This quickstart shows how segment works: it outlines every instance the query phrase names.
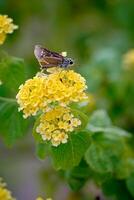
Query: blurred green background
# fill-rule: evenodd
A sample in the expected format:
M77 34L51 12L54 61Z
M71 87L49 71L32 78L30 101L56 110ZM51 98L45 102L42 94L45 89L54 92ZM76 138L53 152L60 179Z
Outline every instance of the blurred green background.
M125 68L123 61L125 53L134 47L134 0L55 0L51 1L45 0L33 0L29 1L25 0L21 1L15 0L0 0L0 13L5 14L14 19L14 23L19 25L19 29L7 37L6 42L0 48L13 56L24 58L27 68L28 77L32 77L39 70L39 66L34 56L33 52L35 44L40 44L47 48L58 52L67 51L69 57L74 58L75 62L74 70L78 71L86 78L88 86L88 92L94 96L96 104L96 108L103 108L107 110L114 124L127 130L133 133L134 125L134 64L129 68ZM67 185L58 179L48 160L45 162L40 162L34 155L34 142L29 134L15 145L12 149L8 149L0 142L1 149L0 156L0 176L4 177L18 200L34 200L38 194L53 196L54 200L85 199L79 196L69 197L70 190ZM102 193L95 186L89 190L88 185L84 192L88 194L87 200L89 199L89 192L93 198Z

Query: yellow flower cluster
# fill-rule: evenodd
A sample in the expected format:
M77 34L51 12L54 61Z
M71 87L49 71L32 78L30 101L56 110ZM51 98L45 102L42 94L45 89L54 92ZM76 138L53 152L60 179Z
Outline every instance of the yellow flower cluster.
M75 118L68 107L56 106L58 107L56 107L41 115L40 122L39 126L36 129L37 133L40 133L42 137L43 140L50 140L53 146L57 146L62 143L66 143L68 139L68 134L74 130L74 128L79 127L77 126L81 125L81 121L77 118Z
M32 115L36 115L39 110L41 113L40 120L38 125L36 129L37 133L41 134L43 140L51 141L52 146L57 146L62 143L66 143L68 140L69 133L73 131L77 127L81 124L81 121L72 114L70 108L68 107L69 103L75 102L79 102L88 98L85 92L87 87L84 79L81 75L77 73L72 70L65 70L57 68L58 69L51 69L47 75L41 72L39 73L32 79L27 80L24 84L20 86L19 91L16 97L17 101L20 106L18 111L22 110L25 118Z
M35 200L45 200L41 197L39 197ZM46 200L53 200L51 198L47 198Z
M17 102L18 102L20 106L19 110L23 110L25 118L31 115L35 115L39 110L43 110L43 111L49 107L54 103L58 103L60 105L66 105L72 102L79 102L79 101L87 98L85 91L87 87L85 83L85 79L79 74L71 70L66 71L66 70L59 70L56 72L48 75L44 74L38 75L32 79L29 80L25 82L25 84L20 86L20 90L17 95Z
M13 24L13 20L6 15L0 15L0 45L3 44L6 38L6 34L11 33L16 29L18 28L18 26Z
M0 200L15 200L12 196L10 191L5 188L6 184L1 182L0 181ZM1 178L0 180L1 181Z
M65 71L67 70L63 70L50 74L49 76L47 86L48 84L48 94L49 98L53 101L59 101L63 103L67 104L71 102L77 102L87 97L84 91L88 88L87 87L85 83L85 79L79 74L71 70Z
M134 49L129 50L124 56L123 59L124 69L128 70L129 69L134 69Z
M31 115L36 115L37 111L41 110L42 109L47 105L48 101L45 96L46 87L45 83L46 77L44 76L42 77L35 77L32 79L27 80L23 86L22 84L19 88L20 90L16 97L17 97L17 100L20 106L19 110L23 110L24 116L24 118L26 118Z

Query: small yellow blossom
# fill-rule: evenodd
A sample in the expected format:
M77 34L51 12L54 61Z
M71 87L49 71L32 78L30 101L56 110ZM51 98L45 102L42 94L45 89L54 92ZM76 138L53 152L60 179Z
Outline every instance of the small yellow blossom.
M36 129L37 133L40 133L42 137L43 140L50 140L53 146L57 146L62 143L67 143L69 133L73 131L74 129L75 128L81 125L81 121L79 119L75 118L71 111L68 107L57 106L44 114L41 115L40 122Z
M45 200L41 197L39 197L35 200ZM53 200L51 198L47 198L46 200Z
M38 74L32 79L27 80L24 85L21 85L19 89L20 89L16 97L17 101L20 106L19 110L23 110L24 116L25 118L31 115L35 115L39 110L44 111L48 111L51 106L56 103L57 103L62 106L64 105L64 106L72 102L78 102L82 100L87 98L85 91L87 87L85 83L85 79L79 74L71 70L65 71L67 70L61 70L62 69L59 70L47 75L42 73ZM46 116L49 117L49 115ZM54 118L54 113L53 116Z
M129 70L130 69L134 69L134 49L129 50L124 56L123 59L123 63L124 69Z
M45 88L45 76L43 77L35 77L32 79L27 80L24 85L22 85L19 87L20 91L18 93L16 97L17 99L17 101L20 106L19 110L23 110L24 115L24 119L25 118L31 115L35 115L39 110L47 105L47 99L45 97L45 92L43 91L47 90Z
M9 190L5 188L6 184L2 182L1 178L0 180L0 200L15 200L12 196L10 191Z
M45 200L41 197L39 197L35 200Z
M13 24L13 20L6 15L0 15L0 44L3 44L6 38L6 34L12 33L14 30L18 28L18 26Z

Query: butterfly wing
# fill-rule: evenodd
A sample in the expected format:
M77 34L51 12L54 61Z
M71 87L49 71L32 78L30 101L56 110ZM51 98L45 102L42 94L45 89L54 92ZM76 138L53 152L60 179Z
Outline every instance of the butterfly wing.
M39 60L39 62L42 68L48 68L60 66L62 65L62 60L60 58L56 57L49 57L47 56L43 58L44 59Z
M63 56L55 52L49 51L49 50L38 45L36 45L35 48L34 52L35 56L39 62L42 68L47 68L52 67L61 66L62 62L63 62L64 58Z

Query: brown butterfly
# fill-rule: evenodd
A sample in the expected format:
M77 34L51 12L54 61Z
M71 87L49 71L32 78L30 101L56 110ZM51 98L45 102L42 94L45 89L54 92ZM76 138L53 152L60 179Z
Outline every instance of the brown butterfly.
M41 69L49 68L53 67L57 67L66 68L69 66L74 64L74 61L72 59L62 55L63 54L61 54L54 52L42 47L43 46L37 45L36 44L34 51L35 56L37 59L41 67Z

